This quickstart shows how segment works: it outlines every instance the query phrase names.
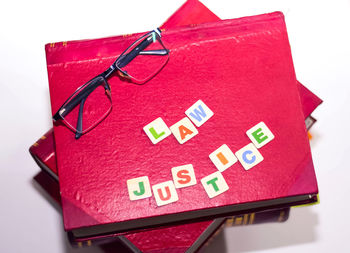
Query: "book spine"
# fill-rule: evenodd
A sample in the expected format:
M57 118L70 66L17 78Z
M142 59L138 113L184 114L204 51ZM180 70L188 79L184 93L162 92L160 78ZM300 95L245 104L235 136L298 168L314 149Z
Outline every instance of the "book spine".
M289 216L290 208L280 208L282 209L277 209L246 214L239 215L226 219L225 223L225 227L239 226L242 225L257 224L271 222L283 222L287 220Z
M72 233L68 232L68 238L70 242L70 244L74 247L80 248L85 247L89 247L93 245L99 245L103 252L108 253L118 252L133 253L142 253L142 251L140 250L126 238L123 236L115 236L112 238L102 238L96 241L95 240L79 241L75 241L75 239Z
M39 167L57 181L58 181L58 172L56 164L56 157L54 139L53 128L52 128L42 136L29 148L29 152Z
M61 204L61 200L60 195L59 186L58 182L49 174L45 172L47 171L41 171L35 176L34 177L34 181L39 184L39 185L45 192L45 193L49 195L50 199L50 200L54 200L55 204L55 207L58 203L60 209Z
M317 120L315 118L310 115L311 116L308 116L305 120L306 129L309 131L314 124L315 124Z

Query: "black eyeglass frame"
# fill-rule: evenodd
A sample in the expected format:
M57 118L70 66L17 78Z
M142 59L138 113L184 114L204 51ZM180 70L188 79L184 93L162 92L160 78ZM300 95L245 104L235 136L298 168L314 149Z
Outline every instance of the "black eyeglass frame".
M96 76L86 83L78 88L63 104L53 116L53 121L64 120L64 117L74 109L79 103L80 105L78 117L77 127L71 126L67 121L66 124L71 130L75 131L75 137L76 139L80 138L82 134L88 132L100 123L110 112L112 108L112 103L109 111L93 125L82 132L82 116L84 103L86 99L95 89L101 85L103 85L107 96L111 101L111 88L107 81L107 80L115 71L119 72L120 76L128 79L137 84L144 84L162 69L169 59L169 50L166 48L161 40L161 32L159 28L150 32L149 32L142 36L128 47L115 61L106 71ZM141 80L136 79L128 74L127 72L122 69L124 67L132 61L132 60L139 55L149 55L168 56L164 64L154 72L154 74L145 79ZM143 51L156 39L164 49ZM127 54L125 54L130 48L134 47L138 43L140 44Z

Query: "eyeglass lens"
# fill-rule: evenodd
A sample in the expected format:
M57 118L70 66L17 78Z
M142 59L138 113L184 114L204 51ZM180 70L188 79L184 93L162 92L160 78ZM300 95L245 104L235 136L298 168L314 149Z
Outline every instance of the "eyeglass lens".
M119 68L131 78L138 82L142 82L149 79L155 75L166 63L169 57L167 49L163 46L158 35L154 32L146 36L141 38L137 41L122 54L118 59L122 59L119 63ZM126 59L127 65L123 64L123 59ZM127 58L132 58L130 60Z
M100 77L96 77L90 81L78 90L65 104L68 104L75 99L79 97L79 103L68 113L62 117L66 125L73 130L79 133L84 133L90 130L100 122L107 116L110 111L112 107L112 103L109 90L106 90L107 84L104 78ZM94 89L88 89L93 85ZM86 93L87 89L90 92Z

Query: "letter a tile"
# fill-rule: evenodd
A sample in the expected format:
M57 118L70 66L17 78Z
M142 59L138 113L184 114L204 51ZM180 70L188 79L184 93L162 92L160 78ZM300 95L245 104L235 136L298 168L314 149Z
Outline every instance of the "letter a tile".
M236 152L235 154L238 159L246 171L247 170L248 170L260 163L262 160L263 162L263 157L257 149L252 143L249 143L249 144L245 146Z
M142 176L144 177L140 177L127 180L127 184L129 195L130 200L137 200L147 198L152 196L151 188L150 185L149 180L147 176Z
M198 134L198 130L196 128L187 117L186 117L181 120L170 127L170 129L173 134L180 144L182 144L186 142Z
M154 185L152 187L155 199L158 206L162 206L165 205L178 201L178 197L173 181L167 181L162 183Z
M237 162L237 159L229 148L226 144L224 144L216 150L209 155L209 157L214 164L220 172L222 172Z
M200 127L202 125L214 115L214 114L207 106L202 100L198 100L195 104L192 105L189 109L185 111L185 113L197 127Z
M215 197L228 190L229 188L222 174L218 171L216 172L211 174L201 179L201 182L203 186L209 197L210 198L211 198Z
M143 129L153 144L156 144L170 135L171 135L171 131L170 130L162 119L163 118L159 117L144 127Z
M260 148L268 143L273 139L274 139L274 136L267 126L266 126L264 122L261 122L259 123L250 129L246 132L247 135L253 143L257 148Z

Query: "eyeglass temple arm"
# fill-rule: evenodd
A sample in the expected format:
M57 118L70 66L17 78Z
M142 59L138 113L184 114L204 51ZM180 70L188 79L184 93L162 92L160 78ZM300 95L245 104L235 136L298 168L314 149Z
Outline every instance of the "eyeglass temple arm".
M77 130L75 135L75 139L79 139L81 137L82 129L83 125L82 127L83 119L83 112L84 104L86 100L86 98L85 98L81 100L79 110L77 124L76 130Z
M142 55L159 55L161 56L169 54L169 50L165 49L160 49L156 50L145 50L140 52L139 54Z
M161 49L159 50L150 50L149 53L147 53L147 51L144 51L149 45L153 43L153 35L151 34L145 38L141 43L118 61L117 59L117 63L119 68L123 68L124 67L131 62L134 58L140 54L148 54L160 55L164 55L168 54L168 50Z

